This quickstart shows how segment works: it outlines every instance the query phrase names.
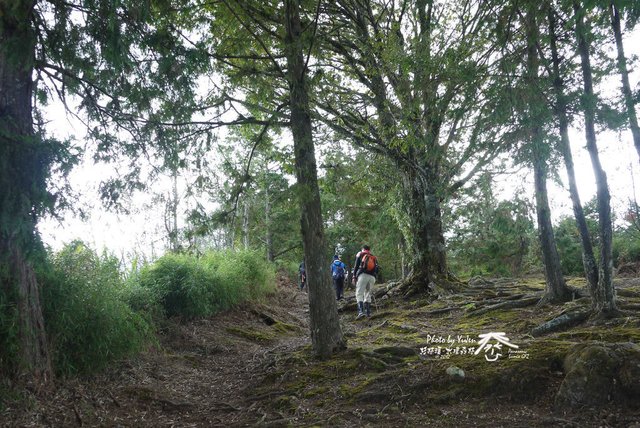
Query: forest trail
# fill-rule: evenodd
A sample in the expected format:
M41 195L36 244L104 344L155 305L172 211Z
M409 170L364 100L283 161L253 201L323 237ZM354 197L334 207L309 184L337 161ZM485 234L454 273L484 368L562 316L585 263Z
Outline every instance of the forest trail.
M341 316L350 349L326 361L314 361L310 356L307 295L286 280L279 277L278 292L263 303L242 307L209 319L179 324L167 323L160 336L160 346L114 366L97 376L59 381L57 389L46 396L29 398L27 407L7 408L0 414L1 426L128 426L143 427L236 426L544 426L573 427L593 426L640 427L640 411L625 407L584 408L572 414L553 410L553 399L563 378L562 359L567 348L578 342L591 340L639 342L640 338L639 317L585 325L537 339L527 335L531 328L563 311L571 310L585 302L584 298L561 307L538 308L527 303L544 288L543 280L473 280L464 292L434 300L405 300L397 296L380 296L373 306L373 317L357 321L348 299ZM452 349L469 347L480 332L503 331L527 359L508 358L490 364L480 355L453 355ZM622 303L633 306L640 303L640 280L619 281ZM464 380L446 371L453 366L464 369ZM452 341L448 346L437 341ZM422 347L428 355L419 355ZM352 300L353 290L346 294Z
M219 314L211 318L184 323L167 322L160 332L160 344L148 352L113 366L103 373L94 376L60 381L53 393L43 397L30 396L28 408L6 409L0 415L0 426L129 426L133 427L206 426L233 426L254 424L267 416L256 401L248 403L246 399L251 392L250 388L262 374L260 369L271 354L286 353L310 342L305 314L308 310L307 294L296 291L294 286L279 278L278 292L264 304L254 304ZM273 317L279 321L272 324Z

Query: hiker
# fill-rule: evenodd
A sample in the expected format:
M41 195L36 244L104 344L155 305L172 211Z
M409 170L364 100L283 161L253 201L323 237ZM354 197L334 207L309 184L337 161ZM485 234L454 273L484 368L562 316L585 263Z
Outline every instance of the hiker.
M346 270L346 266L341 260L341 256L337 255L334 255L334 260L331 266L331 270L333 282L334 289L336 293L336 300L340 300L343 299L343 293L344 285Z
M302 291L304 289L306 282L306 273L305 264L304 260L300 263L299 268L299 278L300 282L299 289Z
M354 267L354 274L353 281L356 285L356 296L358 311L357 319L361 318L365 316L370 317L371 293L379 269L377 259L370 251L369 245L363 245L361 250L356 256L356 261Z

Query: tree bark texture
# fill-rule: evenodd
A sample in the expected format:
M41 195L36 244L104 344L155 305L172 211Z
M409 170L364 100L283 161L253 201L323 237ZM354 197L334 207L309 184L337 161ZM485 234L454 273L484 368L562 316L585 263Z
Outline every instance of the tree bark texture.
M552 224L546 183L547 179L546 160L539 156L534 161L534 175L536 207L538 234L541 247L543 262L545 271L546 287L545 294L542 298L542 302L553 302L555 303L564 302L572 299L572 294L563 277Z
M45 179L48 172L48 156L43 143L36 136L33 129L32 106L33 89L32 74L34 65L35 37L31 24L31 17L34 4L33 0L0 0L0 291L17 311L18 364L13 374L23 375L26 381L41 385L49 382L51 375L51 367L36 277L28 257L30 250L39 245L35 228L37 217L47 196Z
M560 148L567 173L570 197L575 218L581 241L583 266L590 290L596 290L598 281L598 268L594 253L592 242L583 208L578 191L568 131L569 126L566 96L564 92L564 84L560 72L560 61L557 48L556 23L553 9L549 8L549 13L548 17L549 25L550 43L552 58L554 89L556 97L555 113L558 121L560 134Z
M581 61L584 89L582 107L584 112L586 141L596 180L600 243L600 254L599 277L597 289L592 291L593 304L595 312L602 316L608 316L617 313L615 290L613 285L612 226L610 200L610 194L606 175L599 158L595 128L595 95L593 89L593 83L588 41L586 36L587 31L584 21L584 11L578 2L574 0L573 4L576 20L576 32L578 51Z
M629 123L632 133L634 144L640 159L640 129L638 122L636 111L630 84L626 58L623 45L619 11L613 0L610 0L610 12L612 25L617 51L617 64L621 79L623 96L627 112Z
M545 270L546 288L545 294L542 299L543 302L563 302L571 299L571 293L566 284L562 275L561 267L552 225L546 184L547 176L548 147L546 147L541 128L541 111L544 105L539 88L539 61L537 48L538 36L536 17L538 7L532 4L527 10L525 23L527 36L527 82L530 95L529 106L529 135L533 156L534 181L538 232Z
M404 234L408 250L408 261L409 273L406 283L412 293L428 291L430 283L440 286L448 281L448 274L445 245L442 222L440 201L434 185L429 183L429 179L420 174L411 166L399 165L403 178L402 207L406 220L406 230Z
M310 310L310 324L313 353L322 358L326 358L336 351L345 347L346 343L340 326L335 298L327 272L326 249L317 176L306 76L305 62L303 57L302 32L299 0L284 0L285 9L286 31L285 44L290 92L291 128L294 142L295 166L301 211L301 222L307 277L307 281Z

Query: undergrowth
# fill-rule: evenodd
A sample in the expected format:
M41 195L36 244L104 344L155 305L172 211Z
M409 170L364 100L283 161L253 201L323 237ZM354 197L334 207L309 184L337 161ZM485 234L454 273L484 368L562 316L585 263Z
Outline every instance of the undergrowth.
M275 290L275 268L256 252L246 251L210 252L202 256L169 253L152 263L124 273L118 258L108 253L99 254L81 241L74 241L58 252L50 251L36 262L37 279L41 290L42 310L53 368L58 376L86 374L102 369L114 361L132 355L158 343L155 332L170 318L191 319L210 316L249 300L258 300ZM20 364L16 301L2 291L0 295L0 372L9 374Z

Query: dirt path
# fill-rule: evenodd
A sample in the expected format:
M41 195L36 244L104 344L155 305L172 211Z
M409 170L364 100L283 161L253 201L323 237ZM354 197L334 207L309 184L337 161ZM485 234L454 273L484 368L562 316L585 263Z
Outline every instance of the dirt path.
M305 315L308 311L307 295L296 291L292 286L281 283L278 294L261 305L252 305L205 320L182 324L167 323L160 335L161 344L146 354L115 365L106 372L90 378L59 381L56 391L45 397L27 397L27 409L7 408L0 416L0 426L129 426L133 427L192 426L235 426L256 424L268 416L257 401L248 401L251 386L262 373L265 361L272 357L303 346L307 343L308 324Z
M591 340L639 342L640 320L636 315L604 325L594 324L535 340L528 333L532 327L581 301L562 307L536 308L530 305L491 309L497 302L526 302L544 287L539 279L524 281L505 280L471 286L460 293L432 301L409 301L396 297L378 299L372 318L356 321L353 308L342 313L343 328L350 344L348 350L327 361L314 361L310 356L307 295L281 279L277 294L261 304L248 306L205 320L181 324L167 323L160 335L161 346L90 378L60 381L56 391L45 397L30 397L18 407L5 409L0 416L1 426L125 426L138 427L199 426L468 426L577 427L590 426L640 428L640 410L633 407L582 408L572 414L553 410L553 399L563 378L562 365L563 352L577 342ZM506 331L511 339L531 356L525 361L505 360L495 364L465 355L446 358L418 353L435 335L474 336L487 331ZM640 281L628 282L620 300L632 306L640 304ZM457 365L467 372L463 381L452 379L445 370Z

